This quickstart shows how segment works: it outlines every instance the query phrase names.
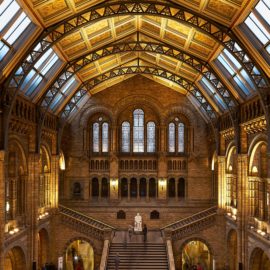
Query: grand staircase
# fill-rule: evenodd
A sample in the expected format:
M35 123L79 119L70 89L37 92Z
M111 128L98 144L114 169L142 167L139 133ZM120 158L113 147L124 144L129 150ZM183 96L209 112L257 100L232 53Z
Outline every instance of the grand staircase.
M109 255L107 263L107 270L115 270L114 256L118 253L120 260L119 270L129 270L133 269L140 270L146 270L150 269L155 270L168 270L168 265L166 249L165 245L161 243L132 243L125 243L127 244L119 243L112 243L110 248Z

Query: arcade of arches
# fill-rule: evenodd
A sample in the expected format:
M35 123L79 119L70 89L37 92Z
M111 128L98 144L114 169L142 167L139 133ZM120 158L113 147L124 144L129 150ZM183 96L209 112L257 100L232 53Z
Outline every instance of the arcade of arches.
M270 25L270 0L199 0L121 1L43 0L1 0L0 8L0 270L40 270L45 264L58 266L60 270L93 269L105 270L106 254L116 232L125 230L133 224L135 215L139 212L150 233L161 231L162 239L168 248L168 256L174 263L169 270L182 270L198 264L204 270L270 270Z

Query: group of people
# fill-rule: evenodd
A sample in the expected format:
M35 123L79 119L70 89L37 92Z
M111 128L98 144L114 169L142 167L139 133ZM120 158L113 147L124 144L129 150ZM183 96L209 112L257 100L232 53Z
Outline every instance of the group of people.
M183 270L204 270L203 266L199 263L197 264L189 265L186 261L183 266Z

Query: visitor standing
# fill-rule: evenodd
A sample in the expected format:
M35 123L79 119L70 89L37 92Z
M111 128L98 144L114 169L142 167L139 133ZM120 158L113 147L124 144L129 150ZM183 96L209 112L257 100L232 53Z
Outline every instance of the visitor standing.
M119 253L118 252L115 256L114 260L115 264L115 270L118 270L119 269L120 261Z
M146 224L144 224L143 233L144 238L144 242L148 241L147 240L147 230L148 232Z
M133 232L133 228L130 224L129 226L128 230L129 240L130 241L131 241Z

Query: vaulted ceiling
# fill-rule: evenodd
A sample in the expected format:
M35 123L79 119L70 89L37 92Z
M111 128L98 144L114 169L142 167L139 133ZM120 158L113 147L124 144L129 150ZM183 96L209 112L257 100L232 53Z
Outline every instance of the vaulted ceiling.
M69 118L71 113L79 110L83 103L79 105L82 100L86 101L97 92L136 74L140 74L167 86L190 98L197 109L201 110L209 121L215 119L221 114L227 111L231 111L248 98L237 90L226 78L225 74L212 63L225 47L239 62L249 74L254 84L254 91L251 97L257 94L263 95L269 87L268 77L239 37L237 27L248 15L255 1L198 0L176 1L124 1L47 0L17 1L37 26L35 34L25 51L17 57L17 63L6 72L5 88L7 104L20 92L18 90L29 73L41 57L52 47L61 60L54 73L40 87L39 92L29 97L34 102L38 104L44 112L51 111L65 119ZM222 101L223 107L214 100L214 94L210 94L198 83L202 77L207 78ZM72 76L76 77L76 85L72 91L62 92L63 86ZM53 102L59 102L59 106L52 107Z

